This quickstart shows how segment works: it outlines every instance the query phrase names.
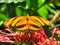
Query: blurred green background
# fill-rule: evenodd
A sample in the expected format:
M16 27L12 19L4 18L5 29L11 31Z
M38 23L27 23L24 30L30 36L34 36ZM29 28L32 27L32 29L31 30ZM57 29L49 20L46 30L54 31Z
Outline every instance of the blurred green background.
M26 16L27 14L30 15L35 15L40 16L44 18L48 19L49 14L50 15L54 16L57 10L59 10L60 6L60 0L0 0L0 22L1 24L3 20L3 22L10 18L14 17L15 16Z

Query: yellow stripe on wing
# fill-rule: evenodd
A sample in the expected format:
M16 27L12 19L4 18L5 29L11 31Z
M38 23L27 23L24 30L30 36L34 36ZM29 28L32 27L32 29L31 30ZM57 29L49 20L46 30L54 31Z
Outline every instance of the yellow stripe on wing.
M39 27L41 26L39 25L33 21L31 20L30 19L29 24L35 25Z
M40 28L36 28L32 26L29 26L29 30L38 30Z
M15 25L18 26L27 24L27 20L24 19L20 21Z
M9 26L10 26L10 25L15 18L16 17L12 18L8 20L5 22L4 21L4 25Z
M16 23L21 20L25 18L23 16L19 16L21 17L18 17L13 21L11 25L14 26L15 26Z
M37 21L43 26L44 26L44 24L39 18L35 16L31 16L31 19L33 19Z
M45 24L50 26L51 24L51 22L41 17L40 18Z

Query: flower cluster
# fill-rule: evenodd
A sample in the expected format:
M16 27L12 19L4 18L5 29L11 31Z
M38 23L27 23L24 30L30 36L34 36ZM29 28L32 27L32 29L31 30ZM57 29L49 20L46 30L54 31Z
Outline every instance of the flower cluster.
M45 32L43 28L41 28L36 32L24 33L26 32L15 33L17 32L12 31L10 27L6 26L5 29L5 30L9 32L10 33L6 33L1 30L0 31L0 42L4 42L14 44L15 42L20 43L27 43L27 42L31 44L32 45L60 45L60 42L58 41L54 38L54 34L59 30L59 27L53 28L52 31L52 35L53 36L49 37L45 34ZM57 36L60 38L60 35Z

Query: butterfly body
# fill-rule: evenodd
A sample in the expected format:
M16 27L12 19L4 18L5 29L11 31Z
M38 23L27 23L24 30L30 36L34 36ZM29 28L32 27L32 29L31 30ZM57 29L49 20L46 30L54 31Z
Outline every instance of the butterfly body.
M19 17L14 17L8 20L3 24L7 26L12 26L17 28L19 30L38 30L41 26L48 25L50 26L51 24L51 22L43 18L36 16L17 16Z

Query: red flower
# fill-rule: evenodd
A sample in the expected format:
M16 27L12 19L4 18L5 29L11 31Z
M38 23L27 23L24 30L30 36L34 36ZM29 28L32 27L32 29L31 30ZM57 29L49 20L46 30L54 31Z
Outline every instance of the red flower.
M60 45L60 41L58 41L58 45Z
M57 45L57 43L55 39L51 37L49 39L50 45Z
M8 37L3 36L5 35L0 35L0 42L4 42L14 44L14 41L10 40L10 38Z
M57 28L53 28L52 31L52 36L53 38L55 33L57 33L55 32L59 30L59 27L55 27Z
M42 34L45 38L48 38L46 34L45 33L44 29L42 28L40 28L38 32Z

